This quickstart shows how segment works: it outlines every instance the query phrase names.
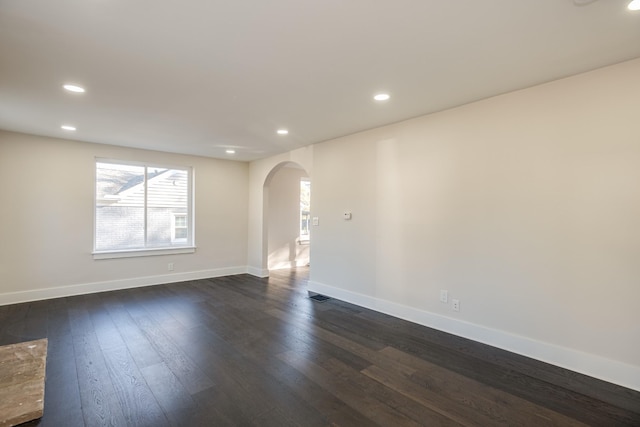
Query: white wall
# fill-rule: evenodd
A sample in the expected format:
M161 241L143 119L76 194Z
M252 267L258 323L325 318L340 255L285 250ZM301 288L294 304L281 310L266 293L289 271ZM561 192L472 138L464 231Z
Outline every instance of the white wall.
M267 218L268 228L268 270L306 266L309 262L309 246L308 242L301 244L299 240L300 234L300 183L302 178L306 177L306 173L303 169L288 167L282 167L274 173L268 184L268 195L269 193Z
M131 149L5 132L0 132L0 304L109 289L185 280L200 277L246 272L247 265L248 167L246 163ZM188 254L103 260L94 260L91 253L93 246L93 216L96 157L193 166L195 173L195 223L196 253ZM168 272L167 265L174 262L174 271Z
M313 216L320 217L320 226L313 227L312 262L310 290L330 295L541 359L640 390L640 157L640 60L636 60L471 104L462 107L315 145L313 168ZM461 302L461 311L454 312L450 304L439 303L439 290L444 289ZM353 221L342 220L343 210L353 211Z

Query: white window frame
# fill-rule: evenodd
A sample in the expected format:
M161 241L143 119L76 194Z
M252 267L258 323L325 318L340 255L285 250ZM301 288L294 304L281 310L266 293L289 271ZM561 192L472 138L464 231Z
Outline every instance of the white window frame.
M94 195L93 199L94 209L93 234L93 258L97 260L102 259L122 258L192 253L196 252L195 237L195 203L194 190L195 172L193 167L189 166L166 164L161 164L113 159L99 158L96 157L94 163ZM147 183L148 169L158 168L159 169L174 169L187 171L188 177L188 184L187 223L188 237L183 241L187 244L174 247L150 247L116 250L96 250L97 212L97 200L96 169L98 163L110 163L120 165L145 167L145 178L144 183L145 189L145 217L144 221L145 231L145 246L146 244L146 235L147 217L146 213ZM171 232L171 243L182 243L182 239L178 239L174 242L175 232L175 219L172 217Z

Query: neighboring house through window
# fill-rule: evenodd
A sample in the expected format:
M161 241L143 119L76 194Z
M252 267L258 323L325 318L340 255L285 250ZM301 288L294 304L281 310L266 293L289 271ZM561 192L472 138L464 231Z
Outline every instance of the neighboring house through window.
M186 242L188 237L187 217L186 213L172 213L172 220L171 239L172 243Z
M162 250L172 250L193 247L192 200L192 168L142 164L108 160L96 160L96 182L94 254L109 253L131 253L136 256L157 253ZM140 253L148 250L150 253Z

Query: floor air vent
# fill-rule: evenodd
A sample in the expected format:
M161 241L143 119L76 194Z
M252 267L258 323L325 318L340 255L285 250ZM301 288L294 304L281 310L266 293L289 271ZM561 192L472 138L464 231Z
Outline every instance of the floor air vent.
M324 302L332 298L319 294L315 294L317 295L310 296L309 298L317 302Z

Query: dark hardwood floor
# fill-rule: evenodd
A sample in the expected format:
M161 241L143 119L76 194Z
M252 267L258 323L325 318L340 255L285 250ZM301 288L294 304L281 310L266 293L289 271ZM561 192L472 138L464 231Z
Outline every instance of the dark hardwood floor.
M309 300L306 289L307 269L273 272L269 280L242 275L35 302L0 307L0 345L49 337L44 417L30 426L314 426L415 426L419 425L512 426L640 426L640 393L336 300L319 303Z

